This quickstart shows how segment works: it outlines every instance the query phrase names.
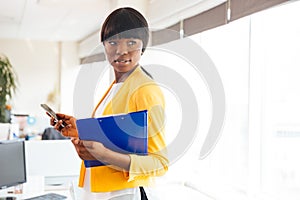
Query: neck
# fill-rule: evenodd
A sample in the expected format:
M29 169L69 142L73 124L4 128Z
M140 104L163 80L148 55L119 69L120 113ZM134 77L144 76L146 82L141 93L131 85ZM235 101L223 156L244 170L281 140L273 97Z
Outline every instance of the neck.
M137 64L134 68L129 71L122 73L115 72L115 75L116 83L124 82L129 76L139 65Z

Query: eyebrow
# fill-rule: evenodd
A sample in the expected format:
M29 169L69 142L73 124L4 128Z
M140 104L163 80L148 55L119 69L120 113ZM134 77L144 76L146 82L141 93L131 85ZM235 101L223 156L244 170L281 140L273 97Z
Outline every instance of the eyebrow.
M117 40L125 39L132 40L140 40L142 39L131 37L133 38L109 38L104 41Z

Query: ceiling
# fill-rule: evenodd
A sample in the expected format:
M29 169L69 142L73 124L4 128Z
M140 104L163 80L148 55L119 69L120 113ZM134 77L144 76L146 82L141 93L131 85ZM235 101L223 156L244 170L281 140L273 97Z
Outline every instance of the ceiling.
M182 19L202 12L217 5L224 2L225 0L138 0L0 0L0 38L5 39L25 39L36 40L59 41L78 41L82 40L91 34L98 31L105 17L115 8L123 6L130 6L135 8L142 12L149 21L150 27L163 28L176 23Z

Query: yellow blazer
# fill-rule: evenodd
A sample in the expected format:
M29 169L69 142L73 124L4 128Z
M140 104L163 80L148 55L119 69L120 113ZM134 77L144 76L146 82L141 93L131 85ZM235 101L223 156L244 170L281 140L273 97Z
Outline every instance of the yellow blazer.
M164 136L164 126L165 120L164 111L165 105L163 93L157 84L144 73L139 66L138 66L125 81L118 92L108 104L104 110L103 114L108 115L133 112L135 111L148 110L148 156L141 156L133 154L130 154L131 162L129 172L118 170L111 166L100 166L91 168L91 176L90 183L92 192L106 192L141 186L149 186L151 183L151 177L163 175L168 169L168 163L166 147ZM83 187L86 168L82 162L79 181L79 186ZM94 117L95 112L113 85L113 82L94 110L92 116Z

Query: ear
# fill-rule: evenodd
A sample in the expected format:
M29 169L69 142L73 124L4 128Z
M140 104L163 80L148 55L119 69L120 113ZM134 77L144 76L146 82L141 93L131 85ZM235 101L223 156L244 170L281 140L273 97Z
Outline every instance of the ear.
M142 56L145 50L145 48L142 48L141 54Z

